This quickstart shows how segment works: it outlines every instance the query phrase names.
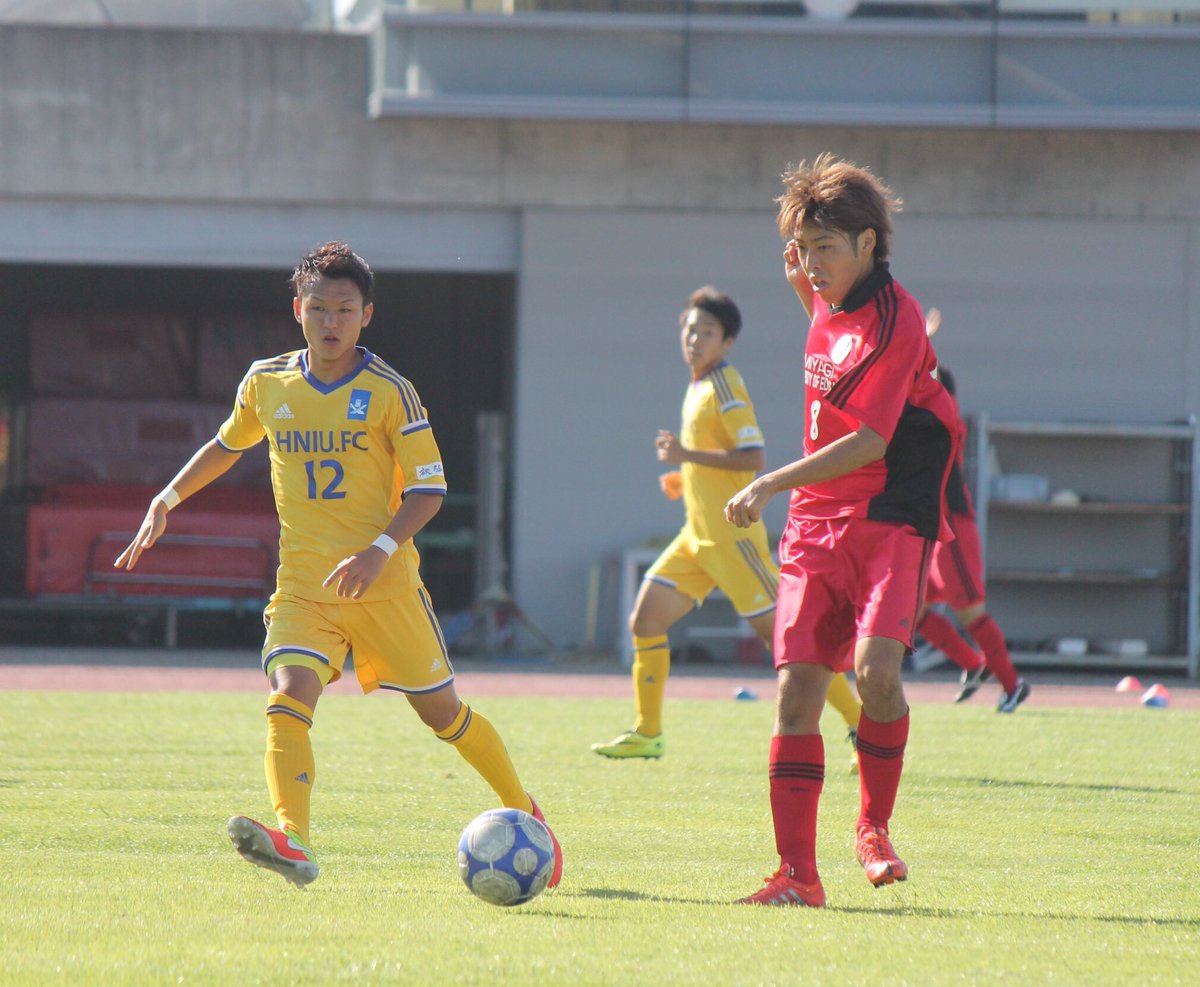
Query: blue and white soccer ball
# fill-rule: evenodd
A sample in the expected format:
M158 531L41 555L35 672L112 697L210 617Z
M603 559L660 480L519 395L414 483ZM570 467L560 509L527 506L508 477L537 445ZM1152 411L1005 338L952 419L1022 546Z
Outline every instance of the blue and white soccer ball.
M488 810L471 822L463 832L458 845L458 865L461 878L474 895L489 903L502 906L519 905L532 899L545 889L553 871L555 856L551 834L545 825L526 812L513 808Z

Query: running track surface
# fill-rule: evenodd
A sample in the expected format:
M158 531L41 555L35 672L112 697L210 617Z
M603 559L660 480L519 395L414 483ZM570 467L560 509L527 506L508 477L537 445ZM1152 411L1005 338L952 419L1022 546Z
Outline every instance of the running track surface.
M167 664L108 664L95 660L77 664L15 660L11 652L0 657L0 690L94 691L121 692L181 691L192 692L265 691L265 681L252 654L244 667ZM494 669L481 662L457 669L456 686L462 696L506 696L629 699L632 691L628 673L619 670L578 672L569 670ZM1117 693L1115 674L1110 681L1067 673L1033 672L1028 675L1033 690L1028 707L1127 707L1139 705L1142 691ZM731 700L739 687L752 690L760 701L774 701L774 678L769 669L748 668L743 676L734 671L708 676L685 670L671 677L667 693L674 699ZM916 703L952 702L958 680L944 672L933 678L927 674L910 676L905 687L909 701ZM1164 683L1170 692L1169 709L1200 710L1200 683L1170 675ZM987 684L972 702L994 704L1000 694L995 683ZM330 692L360 692L352 673L330 687ZM1143 691L1162 678L1147 672L1140 676Z

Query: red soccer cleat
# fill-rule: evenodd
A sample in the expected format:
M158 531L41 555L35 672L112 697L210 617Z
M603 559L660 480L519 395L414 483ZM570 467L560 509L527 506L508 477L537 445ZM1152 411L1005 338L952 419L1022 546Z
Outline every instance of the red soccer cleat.
M887 830L882 827L863 826L858 829L856 844L856 857L863 868L870 883L877 888L898 881L906 881L908 874L907 865L899 859L890 842Z
M271 828L245 816L235 816L228 821L227 830L234 847L245 860L258 866L275 871L295 886L302 888L316 879L320 871L314 853L294 833Z
M734 903L769 906L793 906L800 905L816 908L824 907L826 900L825 893L819 880L811 884L804 884L793 878L794 869L784 863L775 874L764 878L765 887L747 897L739 899Z
M550 878L545 887L554 888L560 883L563 870L563 855L561 847L557 838L546 822L544 815L531 795L529 795L532 806L532 814L534 818L546 825L547 830L550 834L555 854L555 864Z

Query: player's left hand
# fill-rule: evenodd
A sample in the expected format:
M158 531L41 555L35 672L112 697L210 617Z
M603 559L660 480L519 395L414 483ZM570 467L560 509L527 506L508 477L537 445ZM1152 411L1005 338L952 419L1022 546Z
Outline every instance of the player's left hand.
M735 526L745 528L761 520L762 513L772 497L756 480L744 488L728 501L725 508L726 519Z
M677 436L669 430L659 430L655 442L657 460L673 464L679 464L683 462L683 448Z
M361 552L343 559L322 582L322 589L336 583L336 595L358 600L381 573L389 558L383 550L375 546L370 546Z

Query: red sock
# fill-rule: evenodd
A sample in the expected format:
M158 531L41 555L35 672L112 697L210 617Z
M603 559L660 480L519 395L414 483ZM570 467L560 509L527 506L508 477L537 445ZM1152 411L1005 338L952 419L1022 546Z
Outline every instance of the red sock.
M858 826L871 825L886 829L893 811L902 770L904 753L909 731L909 715L908 711L899 719L885 723L875 722L863 711L858 728L857 750L859 758L861 806Z
M823 737L819 734L798 736L776 736L772 738L769 758L770 797L778 852L782 863L792 866L795 879L810 885L818 880L815 852L818 804L823 785L825 764Z
M1017 687L1018 675L1012 663L1002 631L989 614L985 613L966 628L982 650L989 668L1000 682L1006 693L1012 693Z
M972 672L983 665L985 659L969 645L949 620L931 611L925 614L917 628L919 634L941 651L955 664L965 670Z

